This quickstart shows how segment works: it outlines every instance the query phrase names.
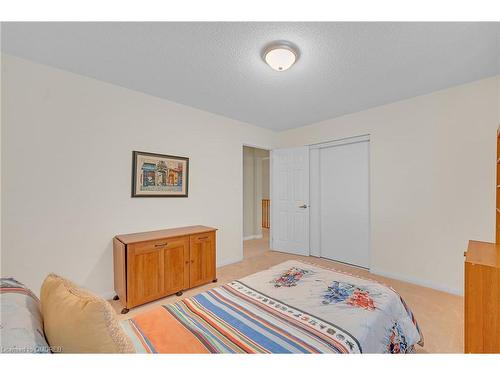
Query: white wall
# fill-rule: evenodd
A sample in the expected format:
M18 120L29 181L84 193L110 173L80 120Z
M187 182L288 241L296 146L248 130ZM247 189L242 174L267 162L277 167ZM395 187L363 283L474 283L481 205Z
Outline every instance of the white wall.
M219 227L217 260L218 266L242 259L242 144L252 144L272 149L276 133L199 110L10 56L2 55L2 235L1 274L15 276L37 292L47 272L56 272L104 296L110 296L113 290L112 237L117 234L197 224ZM190 157L189 198L130 198L132 150L146 151Z
M264 198L265 184L266 183L263 168L263 161L265 158L269 158L269 151L261 149L255 148L254 153L255 181L254 212L254 231L256 238L262 238L262 199ZM268 184L267 189L270 189ZM269 180L266 182L269 184Z
M112 238L115 234L194 224L218 226L218 265L237 261L242 258L241 237L243 230L242 144L269 148L278 145L284 147L315 143L364 134L371 134L371 230L373 271L449 291L460 292L463 284L463 253L468 239L493 240L495 212L495 133L500 120L499 78L480 81L280 133L276 133L150 96L6 55L2 60L2 128L1 141L2 205L1 274L16 276L36 291L47 272L57 272L107 297L112 291ZM131 150L165 153L190 157L190 177L189 198L130 198Z
M244 239L248 239L253 238L255 234L254 231L255 227L254 222L255 212L255 185L254 181L255 179L254 156L254 148L248 147L243 147L243 235Z
M264 158L263 157L261 161L262 173L262 199L270 199L270 161L269 154L268 152L268 156Z
M462 293L463 277L463 253L469 239L494 241L496 132L500 120L499 109L498 76L418 97L280 133L281 147L287 147L317 143L370 133L371 181L371 263L373 272L457 293Z

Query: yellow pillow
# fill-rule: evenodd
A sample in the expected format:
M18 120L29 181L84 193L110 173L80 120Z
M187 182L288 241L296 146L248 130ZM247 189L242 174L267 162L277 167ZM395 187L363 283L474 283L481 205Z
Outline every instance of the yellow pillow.
M119 324L115 312L107 301L84 290L67 280L54 274L50 274L44 281L41 290L41 307L45 334L48 342L55 352L70 353L133 353L134 349L131 341Z

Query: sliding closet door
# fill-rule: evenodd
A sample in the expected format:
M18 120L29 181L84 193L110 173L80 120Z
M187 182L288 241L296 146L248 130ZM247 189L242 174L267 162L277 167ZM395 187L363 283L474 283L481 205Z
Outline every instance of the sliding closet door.
M320 252L323 257L363 267L369 268L369 141L365 140L352 143L342 143L328 147L319 148L319 179L320 207L319 211L320 221Z

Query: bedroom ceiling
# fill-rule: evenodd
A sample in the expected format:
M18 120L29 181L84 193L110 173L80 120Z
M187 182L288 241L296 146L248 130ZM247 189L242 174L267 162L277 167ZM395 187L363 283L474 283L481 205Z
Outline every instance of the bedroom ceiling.
M214 23L2 23L2 52L14 55L204 110L275 130L289 129L487 77L500 73L500 23ZM292 68L283 72L274 71L261 60L262 47L275 40L287 40L298 46L301 56Z

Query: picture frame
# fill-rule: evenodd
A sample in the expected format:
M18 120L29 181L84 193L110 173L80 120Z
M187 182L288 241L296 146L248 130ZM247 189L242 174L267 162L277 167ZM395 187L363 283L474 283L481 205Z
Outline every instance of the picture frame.
M186 157L138 151L132 151L132 192L131 197L188 197L189 177L189 158Z

